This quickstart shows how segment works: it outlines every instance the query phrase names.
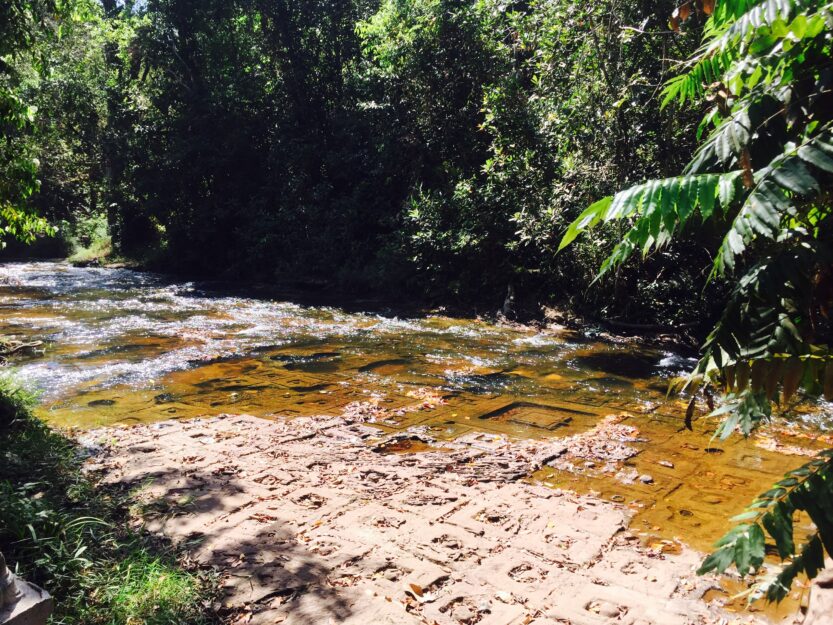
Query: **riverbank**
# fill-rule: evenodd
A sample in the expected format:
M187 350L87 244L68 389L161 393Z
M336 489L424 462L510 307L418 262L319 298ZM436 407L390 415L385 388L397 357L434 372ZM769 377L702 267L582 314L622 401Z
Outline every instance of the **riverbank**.
M195 563L218 570L224 595L222 604L237 611L236 624L374 623L464 625L575 624L693 625L767 622L754 614L729 614L708 597L719 595L720 580L694 574L702 555L672 540L646 547L627 527L630 512L625 506L546 487L526 479L539 468L558 459L586 454L588 446L614 461L627 455L627 429L612 418L579 438L513 442L498 435L474 434L438 444L418 431L386 438L376 429L364 425L361 413L352 417L318 417L269 420L237 415L96 430L83 438L95 453L86 468L110 487L134 491L141 504L134 508L134 525L180 546Z
M219 621L207 608L215 588L213 577L189 567L180 559L181 552L169 543L144 533L130 530L124 525L129 495L95 487L81 472L82 460L76 444L30 415L32 399L6 375L0 378L0 547L14 573L49 590L56 601L52 623L64 625L170 625L174 623L208 625Z

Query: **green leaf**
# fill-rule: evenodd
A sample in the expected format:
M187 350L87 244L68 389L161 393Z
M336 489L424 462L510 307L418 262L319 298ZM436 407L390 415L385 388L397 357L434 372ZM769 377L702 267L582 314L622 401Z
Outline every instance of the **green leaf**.
M753 524L750 528L748 534L749 565L753 572L758 571L763 563L765 556L765 548L766 544L764 530L757 524ZM738 570L742 570L740 566Z
M807 32L807 28L808 24L806 15L802 14L798 14L792 22L789 28L792 33L798 39L803 39Z
M794 552L792 510L783 503L778 503L775 507L762 518L762 522L767 531L774 540L779 554L782 560L792 556Z
M832 158L819 148L814 145L805 145L798 149L798 156L803 160L811 164L815 167L829 173L833 173L833 158Z
M717 177L705 179L699 187L698 197L701 215L704 220L708 219L712 214L714 210L718 182Z
M734 545L722 547L722 548L707 556L697 571L698 576L714 571L721 573L725 572L734 561Z
M582 232L595 226L602 219L602 215L608 210L613 200L613 196L608 196L596 202L583 211L581 215L576 220L570 224L561 241L559 246L558 251L562 250L575 240Z
M807 195L812 192L817 192L819 189L818 183L805 166L799 161L794 158L785 162L779 167L773 169L772 173L772 177L781 187L800 195Z

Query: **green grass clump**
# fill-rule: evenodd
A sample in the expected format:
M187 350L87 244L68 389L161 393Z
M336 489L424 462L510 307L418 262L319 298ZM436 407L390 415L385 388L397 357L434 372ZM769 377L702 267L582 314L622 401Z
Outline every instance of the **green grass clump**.
M199 580L195 576L150 555L147 551L139 549L107 571L107 577L98 576L94 581L98 590L95 622L110 625L164 625L183 623L195 624L207 622L202 607L204 593Z
M16 572L26 579L45 587L56 599L56 609L51 621L55 625L206 625L216 621L208 611L215 587L213 579L200 573L186 570L180 565L174 549L126 528L128 501L124 495L96 487L81 471L82 458L75 444L31 415L32 395L19 388L8 374L0 376L0 409L4 418L0 434L0 549Z
M78 248L67 260L72 264L79 265L85 265L101 263L111 257L113 253L112 242L111 237L107 236L93 241L87 246Z
M6 372L0 372L0 431L12 424L15 420L27 418L36 402L36 396L32 393L18 384L10 373Z

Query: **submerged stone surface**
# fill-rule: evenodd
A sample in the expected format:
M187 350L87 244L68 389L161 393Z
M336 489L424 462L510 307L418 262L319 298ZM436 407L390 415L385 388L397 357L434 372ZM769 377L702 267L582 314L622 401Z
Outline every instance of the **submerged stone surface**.
M367 442L379 438L379 431L341 416L268 421L251 416L225 416L96 431L95 440L106 442L105 450L92 458L88 465L108 483L142 486L146 528L183 545L198 564L214 567L221 573L226 605L239 609L236 623L268 624L373 623L464 625L576 624L674 625L761 622L753 616L730 616L700 599L714 582L693 574L701 556L683 547L678 554L644 546L626 530L629 512L622 506L533 484L522 479L547 462L571 454L570 445L587 444L577 439L511 442L497 435L473 434L443 443L442 451L423 450L418 453L381 453Z

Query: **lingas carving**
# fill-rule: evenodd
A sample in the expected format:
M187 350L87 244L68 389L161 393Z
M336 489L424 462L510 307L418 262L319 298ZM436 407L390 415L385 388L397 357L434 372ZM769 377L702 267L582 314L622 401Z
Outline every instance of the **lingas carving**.
M20 597L20 593L17 587L16 579L13 573L8 569L4 555L0 551L0 609L5 608L17 602Z
M19 578L9 570L4 556L0 552L0 625L45 625L53 609L53 600L47 592L35 585Z

